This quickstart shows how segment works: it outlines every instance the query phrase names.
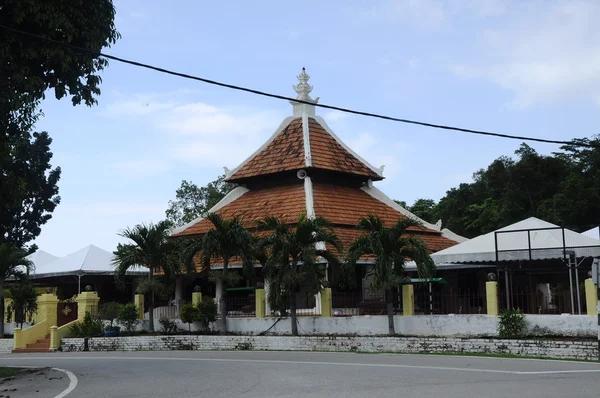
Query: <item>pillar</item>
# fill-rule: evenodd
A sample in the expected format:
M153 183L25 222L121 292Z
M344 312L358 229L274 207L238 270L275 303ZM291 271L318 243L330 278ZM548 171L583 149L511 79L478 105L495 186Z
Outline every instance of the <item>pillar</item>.
M26 345L23 338L21 329L19 328L14 328L13 335L14 339L14 343L13 348L15 349L26 348Z
M197 306L198 305L202 302L202 293L200 292L193 292L192 295L192 301L193 305Z
M496 281L487 281L486 284L486 293L487 311L487 315L494 316L498 316L499 312L499 307L497 289L497 285L498 285Z
M56 326L52 326L51 328L50 326L50 350L56 350L60 348L61 340L58 334L58 329Z
M268 316L272 315L271 314L271 310L268 297L269 297L270 285L270 283L266 280L264 280L265 300L265 314Z
M38 321L46 320L48 326L57 326L57 315L58 299L56 295L52 293L46 293L39 296L37 300L38 306Z
M183 294L182 279L181 277L177 277L175 283L175 302L177 309L177 313L181 313L181 308L183 304Z
M134 303L138 312L138 319L143 320L144 318L144 295L142 294L136 294L134 297Z
M255 291L255 316L258 318L265 318L266 314L265 297L265 290L264 288L260 289L258 287Z
M215 289L215 300L217 304L218 312L220 315L221 311L221 305L220 301L223 287L223 283L221 279L217 278L215 284L216 284Z
M410 316L414 315L414 286L411 284L406 284L402 286L402 292L403 314L405 316Z
M331 288L327 287L321 290L321 316L324 317L331 317L332 315L332 297Z
M92 315L96 315L98 312L98 306L99 298L97 292L89 291L85 291L77 296L78 310L78 320L83 320L86 312L90 312Z
M585 279L585 294L586 298L587 316L597 316L597 308L596 308L598 300L598 295L597 288L594 284L592 278Z

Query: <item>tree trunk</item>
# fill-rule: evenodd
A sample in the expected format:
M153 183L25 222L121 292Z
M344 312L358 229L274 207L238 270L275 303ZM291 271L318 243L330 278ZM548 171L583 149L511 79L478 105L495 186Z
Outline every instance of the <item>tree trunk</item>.
M393 300L393 290L389 288L386 292L387 310L388 319L389 333L391 335L395 335L394 315Z
M227 283L228 263L228 259L224 259L223 271L222 276L222 285L220 301L221 317L221 333L227 333L227 316L228 312L227 307Z
M150 302L148 306L149 312L149 332L154 332L154 306L155 302L154 287L153 283L151 283L150 286ZM153 268L151 265L150 270L149 277L151 281L153 281Z
M290 306L289 304L291 315L291 331L293 336L297 336L298 334L297 322L296 305L296 295L293 291L290 300Z
M4 280L0 280L0 338L4 338L5 322L5 307L4 286Z

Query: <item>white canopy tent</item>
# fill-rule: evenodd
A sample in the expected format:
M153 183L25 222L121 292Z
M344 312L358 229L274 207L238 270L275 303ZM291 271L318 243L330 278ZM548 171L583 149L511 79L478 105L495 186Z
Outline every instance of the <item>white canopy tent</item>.
M89 245L64 257L56 258L51 261L46 261L52 256L45 252L38 256L39 250L28 257L35 264L35 270L31 277L32 279L36 279L71 275L79 278L79 285L83 276L88 275L112 275L115 271L113 264L113 254L105 250L93 245ZM128 271L126 275L144 275L148 274L148 270L141 267L134 271ZM78 290L81 291L81 285Z
M532 260L549 259L560 259L565 257L565 252L574 252L576 257L600 257L600 241L542 220L532 217L511 225L477 237L433 254L432 257L436 264L451 263L486 263L498 261Z
M586 236L591 238L600 240L600 227L597 226L593 228L584 232L582 232L582 235Z

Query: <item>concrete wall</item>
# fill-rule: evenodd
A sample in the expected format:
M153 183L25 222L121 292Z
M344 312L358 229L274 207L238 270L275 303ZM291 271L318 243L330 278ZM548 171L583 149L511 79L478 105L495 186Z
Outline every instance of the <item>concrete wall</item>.
M497 336L498 317L484 315L420 315L416 316L395 316L395 322L396 332L401 335L420 336L477 337ZM387 316L324 317L298 317L299 333L303 335L384 335L388 334ZM595 317L575 315L527 315L528 334L538 336L557 336L590 337L597 336L597 321ZM270 328L269 334L291 334L291 326L289 317L282 319L274 325L276 318L229 318L228 323L228 331L245 334L260 334Z
M570 341L555 341L443 338L395 337L367 337L303 336L299 337L283 336L140 336L108 338L104 337L89 339L90 351L128 351L151 350L161 351L174 350L278 350L301 351L358 352L430 353L470 353L511 354L525 356L572 359L596 360L598 353L596 342ZM62 350L67 352L83 350L83 339L65 338L62 342Z

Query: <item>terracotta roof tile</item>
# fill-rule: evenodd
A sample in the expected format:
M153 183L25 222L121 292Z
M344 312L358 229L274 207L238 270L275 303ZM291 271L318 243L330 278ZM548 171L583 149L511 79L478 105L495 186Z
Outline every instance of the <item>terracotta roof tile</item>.
M319 124L315 119L309 118L309 127L312 167L360 175L374 179L382 179L379 175L348 151Z
M305 196L303 184L299 181L299 183L261 189L252 190L246 193L234 201L215 211L224 217L229 218L235 216L240 216L246 227L251 228L254 226L256 221L266 216L271 216L280 217L287 222L291 223L295 223L301 214L306 212ZM187 236L204 234L212 228L212 222L204 219L173 236Z
M284 128L280 134L275 137L271 143L233 174L227 178L227 181L233 181L245 178L291 170L296 170L305 167L305 157L303 140L302 121L300 117L291 121L286 128Z

